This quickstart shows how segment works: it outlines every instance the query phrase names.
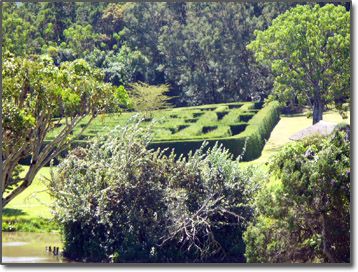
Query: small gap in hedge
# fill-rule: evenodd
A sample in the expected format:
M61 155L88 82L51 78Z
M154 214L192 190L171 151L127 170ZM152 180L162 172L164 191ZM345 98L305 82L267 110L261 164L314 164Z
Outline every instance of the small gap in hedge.
M255 102L254 107L256 109L262 109L264 102L262 101L260 102Z
M254 116L253 112L252 114L248 113L249 114L241 114L239 117L240 122L247 122Z
M232 134L232 136L242 133L246 128L248 124L240 124L236 125L231 125L230 127Z
M186 118L185 123L193 123L197 122L198 119L194 118L192 119L187 119Z
M178 127L178 131L180 131L190 126L188 125L179 125Z
M175 134L176 133L176 129L174 128L166 128L171 131L172 134Z
M228 111L223 111L225 112L216 112L217 116L219 121L223 119L223 117L229 113Z
M205 113L199 112L201 113L193 113L193 117L196 118L201 116Z
M228 105L229 109L237 109L242 107L242 105L240 104L236 104L234 105Z
M216 127L218 126L204 126L202 130L203 133L205 134L210 132L218 128Z

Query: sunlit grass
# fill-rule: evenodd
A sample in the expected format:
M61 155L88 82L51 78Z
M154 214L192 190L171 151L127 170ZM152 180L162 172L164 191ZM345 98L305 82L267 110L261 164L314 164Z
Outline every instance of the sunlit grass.
M286 144L295 141L289 140L289 137L303 129L308 127L312 125L312 118L307 118L305 111L304 113L296 114L288 115L290 114L282 114L280 120L271 133L270 137L266 143L262 151L262 155L258 159L248 162L242 162L248 164L259 164L266 163L273 154L281 150ZM350 125L350 114L348 113L348 119L343 119L337 111L332 110L324 112L323 116L323 120L328 122L337 123L344 122Z
M46 187L43 182L38 178L42 176L50 177L50 167L43 167L36 176L32 184L21 193L12 200L6 207L7 209L18 210L22 211L21 215L15 217L26 219L30 219L35 217L46 218L50 218L51 214L47 206L51 203L51 199L46 191ZM24 170L21 175L24 176L29 166L23 166Z

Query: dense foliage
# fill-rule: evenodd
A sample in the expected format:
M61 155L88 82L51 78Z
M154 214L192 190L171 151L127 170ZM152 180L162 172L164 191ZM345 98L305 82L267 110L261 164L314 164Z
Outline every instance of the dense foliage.
M168 83L173 87L172 94L179 96L176 104L187 105L194 105L251 100L253 96L267 96L272 84L270 77L265 74L265 70L257 66L250 51L246 49L246 45L254 38L253 33L255 29L263 29L268 26L273 18L294 4L288 3L226 3L204 2L197 3L187 2L168 3L160 2L151 3L132 3L126 7L123 18L124 24L123 37L131 48L138 48L148 61L142 72L137 74L137 79L153 84L154 82Z
M170 96L178 96L175 100L176 105L192 105L249 100L255 96L267 97L272 85L272 79L267 73L267 69L259 67L255 62L252 52L246 49L246 45L254 38L253 33L255 29L263 30L269 26L273 18L296 4L292 3L234 3L147 2L109 3L105 2L26 2L22 3L3 3L2 8L3 15L2 38L3 53L7 50L19 56L28 56L32 54L49 54L57 65L64 61L72 61L78 58L83 58L93 67L101 68L105 73L105 81L118 85L124 85L141 81L151 85L171 84Z
M56 67L50 57L44 56L30 58L16 57L10 53L4 53L2 61L2 170L3 177L2 188L2 207L6 205L16 196L30 186L39 169L45 165L67 147L82 134L84 130L97 115L104 112L108 109L114 110L119 109L120 104L128 105L129 99L123 87L115 87L108 83L103 83L103 73L98 69L93 69L83 59L78 59L72 62L62 62L60 67ZM47 134L61 123L65 123L58 134L49 144L45 145L44 140ZM24 177L19 176L20 169L19 160L31 156L30 166ZM87 116L89 116L78 135L71 135L73 128Z
M257 61L270 68L275 78L273 99L286 103L297 100L300 104L311 106L313 110L313 124L322 120L324 107L328 105L333 105L343 113L343 103L349 101L350 92L350 14L344 7L331 4L320 7L317 3L315 7L299 6L290 10L274 19L271 26L265 31L255 31L256 39L249 44L248 48L254 51Z
M243 262L245 249L242 239L242 233L252 216L253 210L249 203L262 175L257 169L240 167L237 160L232 160L227 150L217 145L204 154L200 150L190 155L188 159L182 158L176 160L174 155L165 156L161 150L150 150L146 148L153 136L150 128L144 130L139 128L140 123L136 121L121 129L117 129L107 136L97 140L87 149L76 149L64 160L48 182L50 193L54 199L53 210L56 219L63 228L65 255L71 258L86 259L90 261L139 262L161 262L228 261Z
M317 137L309 138L302 142L290 144L275 156L270 165L270 169L282 182L275 184L269 183L263 187L256 200L256 208L255 221L251 223L244 237L246 245L246 257L249 262L350 262L350 143L345 132L336 130L333 136L327 138Z

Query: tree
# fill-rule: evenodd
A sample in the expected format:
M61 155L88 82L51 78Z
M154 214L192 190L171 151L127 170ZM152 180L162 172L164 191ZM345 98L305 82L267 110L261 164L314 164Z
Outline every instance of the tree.
M322 7L318 5L312 6L298 6L274 19L271 26L266 31L255 31L256 39L249 44L247 48L253 50L257 61L270 68L275 77L274 92L270 99L278 98L283 103L295 99L301 104L307 104L313 108L313 125L322 119L324 106L333 105L343 114L343 103L349 101L350 91L350 13L346 11L344 7L328 4Z
M16 3L11 3L5 2L2 7L2 46L3 50L9 50L14 53L18 55L24 55L26 51L29 53L33 53L34 50L29 44L32 37L31 34L35 31L35 27L25 20L19 16L16 12Z
M110 84L103 83L103 73L90 67L84 60L78 59L73 62L62 62L60 68L56 67L48 56L42 56L32 59L18 57L6 52L3 57L2 70L2 170L3 177L2 190L2 207L6 206L11 200L25 189L30 186L37 172L77 139L97 115L109 109L119 109L119 103L129 106L129 99L123 87L114 87ZM31 155L31 163L24 177L20 179L19 174L21 170L19 163L20 159L27 157ZM63 127L49 144L44 143L47 134L57 126ZM72 130L81 120L85 121L85 125L78 135L71 135Z
M169 91L169 85L165 84L160 85L156 86L147 84L142 82L138 83L134 83L130 84L129 92L130 92L133 103L134 109L139 112L152 112L152 111L171 107L172 105L168 102L171 98L163 94Z
M75 27L71 27L63 31L63 34L65 38L66 44L74 53L77 57L81 58L85 57L88 53L94 50L95 46L95 44L98 40L100 36L100 35L92 32L92 26L90 25L83 27L81 25L77 24Z
M263 98L267 97L273 83L272 78L261 75L266 69L262 68L255 62L253 53L245 47L254 37L253 33L255 29L261 29L270 24L272 19L293 4L289 3L192 3L188 2L162 3L132 3L123 9L124 31L124 38L131 49L140 51L150 63L145 63L140 69L141 78L138 72L137 80L156 85L165 82L171 85L170 95L180 97L175 100L176 105L193 105L244 100L258 94Z
M332 136L325 138L317 136L303 140L305 141L290 144L274 156L269 165L271 176L280 179L279 183L267 182L255 199L256 207L256 220L249 226L244 238L246 245L246 256L249 262L273 262L277 263L296 262L328 262L333 263L350 262L350 143L347 139L347 135L343 129L334 131Z

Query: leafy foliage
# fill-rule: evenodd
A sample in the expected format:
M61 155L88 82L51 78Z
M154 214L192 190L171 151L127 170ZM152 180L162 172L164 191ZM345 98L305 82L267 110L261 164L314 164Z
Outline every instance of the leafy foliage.
M168 102L171 98L163 94L169 91L169 85L165 84L157 86L153 86L140 82L138 83L134 83L130 84L130 88L128 90L132 97L133 105L134 109L139 112L152 112L152 111L171 107L172 105Z
M150 61L143 70L147 71L140 80L152 84L165 81L173 87L173 94L180 97L176 103L183 105L197 105L201 104L243 101L258 93L264 97L272 85L270 78L262 77L260 68L256 65L251 52L247 50L246 46L253 37L252 35L255 28L262 28L261 22L265 20L261 14L267 10L253 3L192 3L133 3L124 10L124 38L131 48L137 48ZM277 10L271 11L273 17ZM137 18L141 18L140 22Z
M283 183L264 186L256 199L256 220L249 226L244 238L246 245L246 256L249 262L350 262L350 143L346 138L345 132L336 129L333 136L325 139L316 136L294 144L287 145L282 152L278 153L270 163L270 169Z
M327 105L333 105L343 113L343 103L350 100L350 13L346 11L344 7L328 4L322 7L318 5L313 6L298 6L274 19L271 26L266 31L255 31L256 39L249 44L247 48L253 50L257 61L270 68L275 77L274 88L275 92L271 99L278 99L284 103L297 100L301 104L307 104L313 108L313 125L322 119L323 107Z
M150 127L144 130L140 128L140 121L135 121L120 129L116 129L106 136L96 140L88 149L76 149L62 162L47 182L50 193L54 199L53 210L55 218L63 228L66 255L71 258L85 259L93 261L138 262L183 262L220 260L243 261L244 246L241 235L252 215L252 209L248 202L257 186L262 174L252 168L241 168L237 161L233 161L227 150L217 145L204 154L201 149L190 155L188 159L181 158L176 161L174 154L167 156L163 155L164 150L150 150L146 148L154 136Z
M100 70L91 68L84 60L78 59L73 62L63 62L60 68L56 67L50 57L44 56L32 59L17 57L10 53L5 53L2 65L2 147L2 167L4 180L2 185L3 207L12 199L31 184L38 170L56 156L83 133L85 129L98 113L104 112L108 109L119 110L120 103L129 105L129 98L123 86L116 88L109 84L102 82L103 76ZM25 177L19 179L19 160L31 155L31 165ZM45 146L44 139L48 133L60 124L65 119L65 124L53 140ZM88 115L90 116L86 124L77 136L71 137L72 129Z

